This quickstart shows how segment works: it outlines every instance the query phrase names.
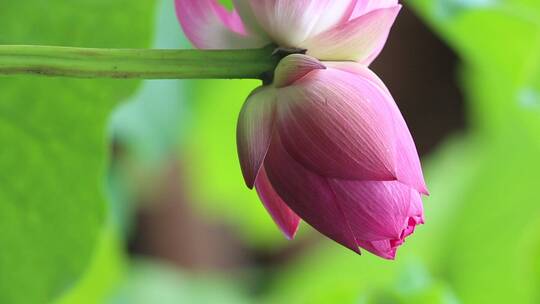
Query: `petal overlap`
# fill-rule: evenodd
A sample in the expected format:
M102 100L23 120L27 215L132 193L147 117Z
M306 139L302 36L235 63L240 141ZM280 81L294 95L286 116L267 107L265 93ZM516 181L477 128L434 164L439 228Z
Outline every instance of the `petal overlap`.
M260 199L276 224L288 239L293 239L298 229L300 219L281 198L274 189L267 176L264 166L257 176L255 183L255 187Z
M350 181L346 180L330 179L329 184L336 196L336 198L347 212L346 216L357 239L367 241L374 241L388 239L400 239L403 231L407 226L411 201L411 188L396 181L381 182L373 181Z
M264 164L269 180L278 194L296 214L316 229L328 237L356 252L360 253L357 242L351 229L346 219L344 212L338 204L326 178L320 176L309 170L304 167L290 156L283 147L277 134L273 138L273 139Z
M269 146L274 129L275 119L275 110L276 96L273 88L261 87L253 92L247 99L243 106L238 119L237 128L237 145L239 158L243 175L247 186L252 189L258 173L261 167Z
M398 180L414 188L423 194L430 195L425 183L417 150L414 141L404 118L389 91L377 75L367 68L358 64L349 62L339 63L334 62L325 64L330 68L335 68L357 75L379 87L388 97L384 99L387 103L389 107L393 122L394 128L396 135L396 164L397 166L396 171Z
M293 1L287 0L252 0L250 3L257 20L264 30L272 39L276 44L286 47L302 47L301 43L309 37L324 31L344 21L350 16L352 9L352 0L297 0Z
M290 85L312 71L318 69L323 70L327 68L323 63L316 59L312 57L300 54L292 54L282 59L276 68L275 73L273 85L277 88L284 87Z
M392 118L389 113L383 92L377 87L359 77L351 77L345 72L334 69L315 70L292 85L278 91L277 122L276 128L279 132L286 150L296 159L304 165L322 175L338 178L368 180L395 180L395 149L393 141L395 136Z
M308 55L324 60L353 60L368 65L375 59L382 49L388 37L391 28L401 7L400 5L387 8L379 9L358 17L319 34L311 37L301 44L308 50Z

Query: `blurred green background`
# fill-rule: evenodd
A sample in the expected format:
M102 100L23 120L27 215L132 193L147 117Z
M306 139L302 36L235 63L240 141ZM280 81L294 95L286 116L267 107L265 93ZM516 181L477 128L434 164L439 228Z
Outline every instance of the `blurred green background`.
M431 197L425 199L426 225L421 226L399 251L396 261L386 261L368 254L357 255L324 238L304 224L296 241L285 241L254 194L244 186L236 155L235 132L237 115L246 96L259 84L255 81L206 80L186 81L79 80L22 76L0 78L0 303L310 303L540 303L540 3L536 0L408 0L396 24L387 48L372 67L390 87L410 126L421 153ZM42 44L94 47L190 48L175 19L172 0L1 0L0 5L0 44Z

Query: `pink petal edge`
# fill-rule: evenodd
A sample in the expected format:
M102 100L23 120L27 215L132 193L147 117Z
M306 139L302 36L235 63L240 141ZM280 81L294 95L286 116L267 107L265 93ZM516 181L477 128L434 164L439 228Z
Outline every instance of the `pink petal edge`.
M382 49L388 37L391 28L401 8L401 4L394 7L379 9L358 17L346 23L337 26L318 35L311 37L301 45L308 50L307 54L322 60L353 60L368 65L372 62Z
M360 253L357 242L345 217L344 212L336 201L333 193L326 179L306 169L299 163L294 160L284 149L276 132L274 136L264 163L264 167L266 171L268 178L274 189L287 205L302 219L321 233L355 252Z
M274 221L280 229L289 240L293 239L299 227L300 219L286 204L275 191L272 186L263 167L257 176L255 183L255 187L260 198L267 211L268 211Z
M404 118L389 91L381 80L370 70L360 64L349 62L327 62L326 65L330 68L338 69L344 71L360 76L376 85L389 97L385 99L387 102L393 118L393 123L396 136L396 175L398 180L412 187L424 195L429 195L429 191L427 187L423 176L420 159L413 139Z
M272 39L276 44L286 47L304 47L300 43L304 41L309 37L315 35L343 22L351 15L353 8L351 3L356 0L318 0L314 1L310 0L302 0L254 1L250 1L252 10L258 22L264 30Z
M237 127L237 143L238 155L242 171L246 185L251 189L254 185L257 176L261 168L269 146L274 129L275 117L275 104L276 98L274 89L269 87L259 87L250 94L243 106L238 118Z
M355 5L354 9L351 15L350 20L351 20L375 10L383 8L387 8L392 7L398 5L398 0L358 0Z

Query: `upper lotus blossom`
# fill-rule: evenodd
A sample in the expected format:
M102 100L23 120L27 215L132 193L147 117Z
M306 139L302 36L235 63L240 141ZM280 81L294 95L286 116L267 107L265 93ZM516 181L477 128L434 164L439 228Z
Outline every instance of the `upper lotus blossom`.
M401 7L396 0L234 0L235 10L229 11L219 4L217 0L176 0L176 12L186 35L196 47L203 49L222 49L255 48L273 43L281 47L306 49L308 55L323 60L353 60L367 65L378 55L386 41L390 30Z
M427 193L416 148L405 122L391 95L379 78L363 65L356 63L321 62L309 56L296 54L285 57L276 68L274 84L257 89L249 96L239 117L237 135L239 158L246 183L250 188L254 186L268 211L287 237L293 238L301 218L325 235L359 253L359 246L383 258L394 259L397 249L416 226L424 222L421 195Z

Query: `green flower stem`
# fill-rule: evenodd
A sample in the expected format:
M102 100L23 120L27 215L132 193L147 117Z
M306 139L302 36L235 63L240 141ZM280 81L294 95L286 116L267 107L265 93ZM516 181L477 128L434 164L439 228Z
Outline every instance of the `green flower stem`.
M0 75L30 74L82 78L129 78L152 79L199 79L203 78L226 79L264 79L273 71L279 60L278 56L274 56L274 47L267 47L259 49L231 50L170 50L148 49L107 49L20 45L0 45Z

